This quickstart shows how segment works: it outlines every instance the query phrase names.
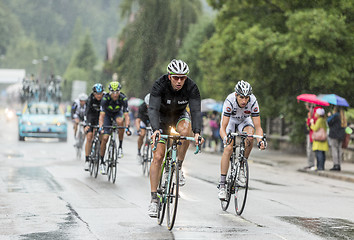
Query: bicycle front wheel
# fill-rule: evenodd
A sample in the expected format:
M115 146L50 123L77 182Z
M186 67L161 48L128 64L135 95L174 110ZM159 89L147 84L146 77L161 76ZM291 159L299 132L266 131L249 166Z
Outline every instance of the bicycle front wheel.
M229 177L228 181L227 179L226 190L226 196L225 200L221 200L221 207L223 211L226 211L228 209L230 202L232 193L233 179L232 179Z
M99 168L100 156L100 141L97 141L95 145L94 155L93 162L93 167L94 177L97 178Z
M108 177L108 181L112 180L112 183L115 183L116 179L117 167L117 158L118 160L116 144L114 141L112 148L110 148L108 160L107 173Z
M167 180L168 172L166 172L163 165L162 169L162 173L160 179L157 191L158 193L159 200L158 207L158 223L160 226L163 222L165 214L166 207L167 185L168 185Z
M235 184L234 182L235 190L235 210L237 214L237 215L241 215L245 207L247 197L248 189L249 173L249 169L247 160L242 160L244 161L239 161L237 164L236 174Z
M178 164L173 164L171 167L170 177L168 185L168 189L167 194L168 192L167 199L167 226L170 231L173 227L175 222L177 211L178 202L179 194L179 169L177 165Z

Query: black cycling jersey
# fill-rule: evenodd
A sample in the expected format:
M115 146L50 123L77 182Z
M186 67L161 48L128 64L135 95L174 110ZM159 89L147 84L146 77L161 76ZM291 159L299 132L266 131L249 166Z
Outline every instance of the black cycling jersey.
M138 110L138 114L137 118L141 119L141 121L142 121L147 125L149 123L148 108L145 102L144 103L140 105Z
M118 99L115 101L111 98L110 94L108 93L104 95L101 101L101 106L100 111L103 112L110 114L113 113L117 113L121 111L124 112L122 113L128 112L128 104L127 97L121 92L119 95Z
M96 125L96 124L98 121L99 117L101 100L98 100L95 98L93 93L92 92L88 98L85 115L86 119L85 120L87 124Z
M185 82L182 88L178 92L172 88L171 82L168 78L168 74L165 74L155 81L155 82L150 93L149 108L148 112L151 125L154 131L160 129L160 122L162 118L179 118L186 110L187 105L189 104L192 120L192 129L194 133L200 133L201 129L202 122L201 115L201 102L200 93L198 88L196 84L188 77Z

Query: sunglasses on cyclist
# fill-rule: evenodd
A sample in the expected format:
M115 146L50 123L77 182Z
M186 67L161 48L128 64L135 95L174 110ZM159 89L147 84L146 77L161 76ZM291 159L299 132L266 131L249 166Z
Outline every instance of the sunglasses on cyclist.
M117 94L121 91L110 91L111 94Z
M171 78L176 81L180 80L178 79L182 80L182 81L187 79L187 76L185 75L171 75Z
M97 93L98 92L94 92L94 95L103 95L103 92Z

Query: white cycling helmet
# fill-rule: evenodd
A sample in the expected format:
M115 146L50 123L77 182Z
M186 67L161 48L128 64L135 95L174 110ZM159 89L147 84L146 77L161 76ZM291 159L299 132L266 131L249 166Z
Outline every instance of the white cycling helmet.
M189 67L188 66L184 61L180 60L173 59L169 64L167 67L167 72L172 75L177 74L179 74L188 75L189 71Z
M149 93L145 96L144 101L147 105L149 105L150 93Z
M250 84L247 82L242 80L238 82L235 86L235 90L237 94L241 95L246 97L251 95L252 93L252 88Z
M82 92L79 96L79 100L82 101L87 101L88 97L87 94L83 93Z

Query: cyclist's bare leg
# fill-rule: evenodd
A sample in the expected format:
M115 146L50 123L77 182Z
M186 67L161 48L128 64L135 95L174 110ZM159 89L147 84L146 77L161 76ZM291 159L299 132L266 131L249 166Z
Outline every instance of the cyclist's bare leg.
M124 129L119 129L118 132L118 136L120 141L122 141L124 137ZM120 126L124 126L123 119L122 117L117 117L116 120L117 125Z
M177 128L177 132L180 133L181 136L191 136L191 131L192 133L190 121L186 120L182 120L178 123ZM178 148L178 159L181 165L183 163L185 156L189 146L190 141L187 141L185 140L180 142L182 142L182 145L179 145Z
M106 147L107 142L109 137L109 134L103 134L101 141L100 149L100 153L101 159L103 158L105 153Z
M80 121L79 118L75 118L74 121L74 127L73 125L74 131L74 136L76 139L77 133L78 125Z
M86 156L89 156L90 154L91 148L93 137L93 132L88 132L86 136L86 141L85 150Z
M227 174L229 167L230 158L233 151L233 140L229 145L225 146L224 149L221 160L221 175L227 175Z
M144 138L146 133L146 129L142 129L141 127L140 131L137 144L138 144L138 147L139 153L142 146Z
M245 158L248 158L253 147L253 142L254 138L248 137L247 139L246 137L245 144ZM243 132L245 132L250 135L253 135L254 133L254 128L251 126L246 126L243 130Z
M158 142L156 151L153 152L153 161L151 162L150 171L150 178L151 192L157 192L157 189L161 172L161 167L165 153L165 144L161 143L159 143Z

